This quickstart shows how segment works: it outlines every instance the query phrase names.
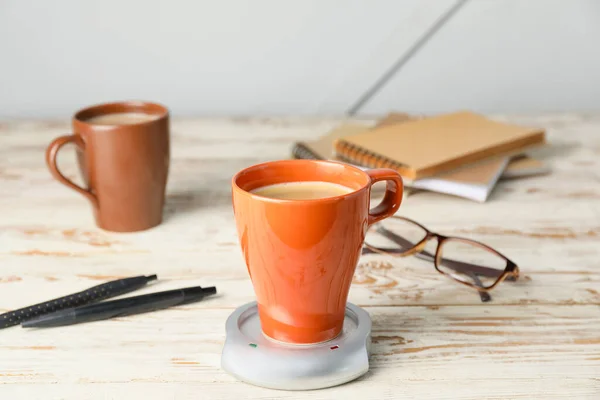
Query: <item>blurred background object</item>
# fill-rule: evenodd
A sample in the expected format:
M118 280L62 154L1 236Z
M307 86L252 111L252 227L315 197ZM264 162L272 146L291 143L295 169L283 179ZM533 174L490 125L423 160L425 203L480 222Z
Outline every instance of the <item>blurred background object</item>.
M478 112L520 113L554 111L585 111L599 108L600 98L600 53L597 49L600 36L600 2L595 0L305 0L285 1L271 0L169 1L117 0L92 1L62 0L0 1L0 118L68 118L75 109L99 102L128 99L144 99L166 103L176 115L210 116L219 115L380 115L394 109L418 113L436 113L467 109Z

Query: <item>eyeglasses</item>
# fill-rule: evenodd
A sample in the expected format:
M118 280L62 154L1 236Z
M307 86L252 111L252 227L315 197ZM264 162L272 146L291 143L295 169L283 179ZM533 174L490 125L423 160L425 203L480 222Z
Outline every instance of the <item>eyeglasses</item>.
M489 301L491 297L486 293L505 280L516 281L519 275L519 268L515 263L496 250L480 242L459 237L445 236L431 231L420 224L410 219L398 216L393 216L371 226L367 232L362 254L375 253L402 257L413 255L426 261L433 262L436 270L460 283L476 289L480 292L483 301ZM438 243L434 249L426 250L426 246L434 241Z

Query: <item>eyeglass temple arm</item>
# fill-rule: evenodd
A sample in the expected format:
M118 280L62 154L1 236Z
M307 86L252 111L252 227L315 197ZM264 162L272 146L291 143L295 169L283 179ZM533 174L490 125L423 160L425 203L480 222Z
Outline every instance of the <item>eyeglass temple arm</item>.
M452 269L458 272L471 273L487 276L496 277L498 276L498 271L494 269L463 262L447 259L442 257L442 264L447 267ZM398 245L407 248L415 247L415 244L404 238L382 227L378 227L377 231ZM431 261L435 261L435 256L424 250L419 251L414 256Z
M491 300L491 296L487 292L479 290L478 292L480 296L481 301L484 302L488 302ZM470 278L475 282L475 284L482 288L484 287L483 282L481 282L481 281L476 274L469 274Z

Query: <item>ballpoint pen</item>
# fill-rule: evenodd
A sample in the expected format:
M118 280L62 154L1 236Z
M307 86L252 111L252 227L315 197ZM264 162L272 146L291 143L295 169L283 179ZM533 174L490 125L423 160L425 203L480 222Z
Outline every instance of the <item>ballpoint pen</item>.
M94 304L81 307L63 310L26 321L22 323L22 328L49 327L54 327L102 320L129 315L138 314L179 305L188 304L200 300L205 297L216 293L216 287L189 287L185 288L153 293Z
M144 286L149 282L157 279L156 275L140 276L121 279L97 285L83 291L12 311L0 315L0 329L16 325L33 318L61 310L95 303L105 299L114 297L134 291Z

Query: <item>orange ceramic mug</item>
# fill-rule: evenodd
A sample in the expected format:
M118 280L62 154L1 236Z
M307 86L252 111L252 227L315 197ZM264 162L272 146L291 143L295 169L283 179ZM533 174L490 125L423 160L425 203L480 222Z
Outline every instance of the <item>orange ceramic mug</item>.
M400 175L392 169L376 169L365 171L347 164L329 161L301 160L284 160L255 165L239 172L232 178L232 199L238 234L248 270L255 291L263 334L275 340L297 344L319 343L335 338L342 330L348 293L368 226L394 214L402 203L403 183ZM331 197L306 200L277 199L250 193L255 189L269 185L301 181L329 182L343 185L351 190L347 193ZM388 181L383 201L376 208L369 209L371 188L374 182Z

